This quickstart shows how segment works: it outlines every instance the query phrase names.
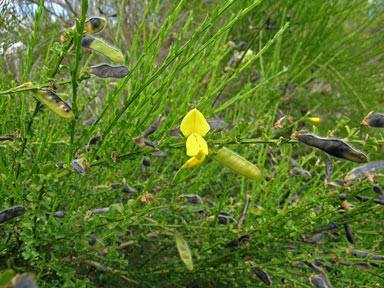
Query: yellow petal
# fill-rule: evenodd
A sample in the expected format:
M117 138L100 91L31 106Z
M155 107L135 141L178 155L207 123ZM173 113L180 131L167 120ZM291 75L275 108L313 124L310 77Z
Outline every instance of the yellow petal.
M210 127L208 123L201 112L196 109L194 109L187 113L187 114L183 119L180 126L180 129L184 136L187 137L193 133L196 133L202 136L206 135L210 129Z
M308 119L313 122L316 123L320 123L321 122L321 118L319 117L309 117Z
M199 154L209 155L208 154L208 146L205 140L199 134L193 133L187 139L186 143L187 155L190 156L196 156Z
M200 159L196 158L198 157L193 157L188 160L182 167L183 168L190 168L196 166L200 164L204 161L205 157L204 153Z

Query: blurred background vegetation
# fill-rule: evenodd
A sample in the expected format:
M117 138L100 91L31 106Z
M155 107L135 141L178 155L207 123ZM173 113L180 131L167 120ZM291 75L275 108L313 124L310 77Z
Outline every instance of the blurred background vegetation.
M334 287L383 287L382 263L349 256L344 249L353 248L380 253L384 251L383 205L350 200L356 207L345 215L339 213L341 193L375 195L368 181L351 187L324 186L325 157L320 153L298 145L231 145L233 149L260 167L263 175L259 181L250 181L209 160L194 170L178 170L187 159L184 148L174 149L185 140L168 136L192 107L197 107L208 119L222 119L228 126L221 134L212 135L210 140L261 137L274 139L287 138L301 128L324 136L347 137L351 140L373 138L373 145L357 145L373 160L383 159L382 134L364 127L355 132L363 118L371 111L383 112L384 34L384 2L380 0L361 0L307 1L289 0L185 1L89 0L86 16L106 17L108 25L97 36L119 48L131 73L123 80L88 78L80 79L74 88L74 59L79 59L79 71L89 65L108 62L103 56L83 49L80 56L74 47L67 55L59 38L82 17L82 1L71 0L37 1L3 0L0 5L0 93L30 81L46 87L57 86L57 92L68 94L70 104L77 90L76 119L71 122L61 119L46 109L36 112L36 101L31 92L4 93L0 97L1 135L11 134L16 138L12 144L1 142L0 209L21 205L27 208L25 216L0 225L0 271L10 269L16 273L31 272L41 287L227 287L263 287L268 284L256 277L254 265L269 273L276 287L312 287L308 278L318 273L305 266L304 262L323 261L335 266L328 276ZM85 176L63 171L91 138L102 134L103 142L85 156L90 166ZM167 158L157 157L132 142L160 115L166 115L166 119L151 138ZM175 231L180 232L189 244L195 264L194 271L188 271L178 256L174 238ZM220 213L227 213L234 219L240 219L247 194L251 196L251 207L256 204L264 208L264 214L250 213L241 227L234 223L220 224ZM339 223L336 236L325 232L321 241L307 242L302 236L329 222ZM334 159L333 179L341 178L356 165ZM181 194L197 194L215 204L191 205L177 197ZM353 226L357 244L348 243L342 223L347 222ZM297 166L312 172L311 178L291 175L293 159ZM230 249L224 245L245 233L252 239ZM110 207L107 214L90 215L89 210ZM53 218L46 212L67 211L64 218ZM321 118L320 124L309 121L308 116ZM60 160L67 164L63 169L58 168ZM97 239L97 246L88 245L92 239ZM273 126L280 119L283 127ZM338 259L352 264L343 266ZM285 193L290 201L281 200Z

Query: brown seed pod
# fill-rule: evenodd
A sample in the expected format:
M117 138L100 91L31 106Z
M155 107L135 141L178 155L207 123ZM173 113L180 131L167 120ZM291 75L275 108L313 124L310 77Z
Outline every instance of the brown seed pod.
M24 215L26 212L26 208L23 206L13 206L15 207L8 208L0 211L0 224L10 220L16 217Z
M128 67L123 65L124 66L111 66L107 64L100 64L102 65L88 67L89 74L90 73L101 78L123 78L128 75L129 71Z
M365 179L368 173L369 174L374 174L379 172L380 171L384 171L384 161L374 161L362 166L355 168L347 174L344 178L346 180L350 180L359 179L357 178Z
M303 143L309 146L317 148L325 152L330 155L338 158L347 160L358 163L363 163L368 162L367 156L362 152L357 150L348 144L343 141L339 139L333 138L324 138L311 134L302 134L297 136L298 141Z

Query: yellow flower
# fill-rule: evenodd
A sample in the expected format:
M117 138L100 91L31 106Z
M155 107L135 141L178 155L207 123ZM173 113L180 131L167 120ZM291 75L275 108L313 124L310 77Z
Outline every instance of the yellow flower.
M180 126L180 130L185 137L188 137L186 143L187 155L192 157L183 165L183 168L190 168L196 166L200 164L204 161L206 155L208 155L208 146L206 142L203 137L209 132L210 128L208 123L201 112L196 109L194 109L187 113L187 114L183 119Z

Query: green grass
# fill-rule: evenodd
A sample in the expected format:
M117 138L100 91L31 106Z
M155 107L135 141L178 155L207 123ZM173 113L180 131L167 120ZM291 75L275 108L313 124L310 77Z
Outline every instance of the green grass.
M0 210L21 204L27 208L27 214L0 225L0 272L10 268L16 273L32 272L40 287L266 287L253 272L251 263L268 272L276 287L311 287L307 279L315 273L298 262L321 260L341 271L327 273L333 287L382 287L384 282L381 261L359 258L346 254L345 249L350 248L384 254L383 207L370 201L358 202L353 195L376 197L368 180L346 187L324 186L325 154L289 139L293 133L304 129L322 136L333 135L345 139L367 153L372 161L383 159L383 138L381 130L358 126L371 109L382 113L383 32L381 28L384 18L380 1L244 1L148 1L145 5L139 1L116 1L110 4L118 13L115 18L108 18L107 26L98 36L123 51L130 73L121 80L96 78L85 73L87 66L110 62L106 57L81 47L81 32L67 32L68 41L61 44L59 40L64 31L74 25L82 32L87 16L99 15L95 1L82 0L73 4L78 17L77 22L70 12L52 23L49 3L30 13L15 18L9 5L0 18L0 22L10 33L0 32L0 37L6 46L13 45L21 35L26 48L15 55L3 55L0 59L0 135L13 134L14 141L0 141ZM259 180L246 179L210 158L196 168L180 169L187 160L184 137L170 137L169 133L194 106L209 119L222 119L228 128L205 137L211 149L226 145L258 166L263 174ZM76 119L68 120L59 117L33 97L34 89L51 87L53 83L57 86L56 93L67 93ZM161 114L167 118L149 138L167 158L155 157L153 148L136 146L134 139L143 133ZM265 209L261 216L248 212L244 223L218 224L219 212L230 212L234 220L241 218L247 195L251 197L251 208L255 203ZM303 241L302 235L330 222L338 223L338 237L325 232L323 241L312 244ZM190 272L180 258L175 242L175 233L180 233L191 249L194 265ZM358 164L332 158L334 169L332 180L341 179ZM181 194L196 194L213 202L216 206L189 204L177 197ZM69 164L76 158L85 158L87 163L85 175L76 174ZM312 178L291 175L290 159L295 159L298 167L311 172ZM341 213L339 194L352 194L347 201L355 205L354 209ZM328 262L337 259L352 263L370 263L370 270ZM347 221L351 227L357 244L347 242L343 226ZM252 239L228 249L226 243L246 234ZM80 153L93 136L102 135L102 142ZM236 50L250 53L227 67ZM46 212L67 211L65 218L55 218ZM89 211L109 207L109 213L90 215ZM316 124L308 120L309 116L320 116L321 122ZM280 122L284 128L274 128L274 123L283 116L288 116ZM125 193L121 190L128 184L137 192ZM288 190L291 194L283 204L279 202ZM230 42L246 42L242 47L233 47ZM287 202L296 192L299 197L292 203ZM98 242L94 247L88 243L95 236ZM121 188L111 189L113 183L122 183ZM65 167L57 169L56 164L62 161ZM32 87L22 86L26 82L34 82ZM143 165L144 158L150 161L149 167ZM94 124L83 125L91 118ZM383 183L381 177L374 180Z

